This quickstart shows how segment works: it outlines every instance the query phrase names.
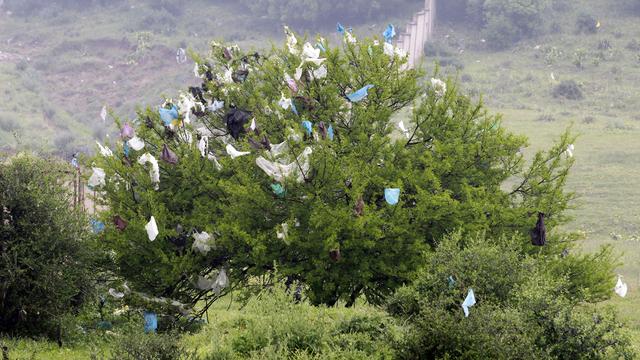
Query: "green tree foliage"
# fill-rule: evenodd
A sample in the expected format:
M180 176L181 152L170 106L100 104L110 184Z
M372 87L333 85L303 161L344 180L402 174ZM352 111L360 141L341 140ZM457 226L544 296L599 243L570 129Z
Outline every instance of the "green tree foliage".
M0 165L0 206L2 210L0 228L0 332L16 334L47 335L56 335L55 331L62 316L79 308L92 292L92 274L90 268L92 261L92 242L88 227L88 221L84 215L70 208L71 199L66 181L70 180L70 166L25 155L19 155Z
M549 231L567 219L562 215L573 195L562 191L572 160L563 153L573 138L565 134L551 150L538 153L528 168L520 151L527 140L509 133L500 126L500 118L489 115L481 103L475 103L458 91L454 83L434 79L427 85L419 84L420 72L403 69L405 60L372 40L349 42L335 49L320 38L322 65L306 58L313 47L290 33L287 46L259 57L214 43L207 58L198 58L197 74L204 78L203 86L180 96L180 117L164 127L156 108L141 112L135 127L137 137L144 139L145 148L125 156L122 142L116 144L115 156L94 158L95 165L106 170L107 182L104 188L105 223L117 216L129 222L123 231L108 225L103 245L114 254L114 270L125 277L134 289L192 304L203 299L213 301L218 295L195 287L199 276L215 275L224 267L234 286L249 286L277 269L280 275L303 283L312 303L332 305L342 299L350 306L361 294L375 304L413 278L423 251L431 247L444 235L458 228L467 233L485 232L496 236L518 232L526 235L535 224L538 211L547 214ZM159 184L152 183L148 167L137 163L146 151L159 159L165 145L179 157L177 165L159 160ZM292 164L293 174L282 179L268 176L257 164L259 157ZM230 137L226 122L236 109L252 112L235 138ZM205 231L215 239L211 251L205 254L193 249L193 234ZM152 243L143 229L152 215L157 221L160 235ZM346 95L370 84L369 96L358 102L349 102ZM400 188L401 196L397 206L385 202L385 188ZM406 133L398 134L397 115L411 108ZM568 245L552 239L543 252L558 254ZM228 145L250 154L236 158L228 157ZM284 149L280 156L266 150L259 141ZM298 112L282 108L278 102L291 98ZM324 136L319 123L334 129L335 139ZM313 134L305 134L302 121L313 122ZM221 109L202 108L217 101L225 101ZM507 179L518 183L510 192L504 190ZM198 148L208 137L208 148L203 157ZM249 130L250 117L256 121L257 130ZM187 112L192 122L184 123Z
M620 323L611 309L597 307L583 302L584 297L578 296L569 279L554 272L555 267L567 261L576 261L569 258L548 258L526 255L526 250L518 240L489 241L483 237L465 238L458 233L446 238L433 253L427 253L426 264L412 286L400 289L387 305L389 312L410 325L410 329L397 345L399 358L514 359L575 359L634 358L630 342L622 331ZM474 289L477 304L471 308L469 317L465 318L461 305L469 289ZM610 275L604 280L609 294L614 282ZM604 258L610 257L605 250L599 257ZM612 263L610 259L603 259L602 263ZM584 256L583 260L594 260ZM586 273L595 269L584 269ZM448 281L451 276L455 282Z

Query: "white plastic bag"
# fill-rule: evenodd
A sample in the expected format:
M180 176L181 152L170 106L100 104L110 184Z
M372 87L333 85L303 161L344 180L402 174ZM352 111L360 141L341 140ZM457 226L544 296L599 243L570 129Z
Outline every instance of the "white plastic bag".
M151 216L150 221L146 224L145 228L147 232L149 240L154 241L157 237L159 233L157 225L154 216Z

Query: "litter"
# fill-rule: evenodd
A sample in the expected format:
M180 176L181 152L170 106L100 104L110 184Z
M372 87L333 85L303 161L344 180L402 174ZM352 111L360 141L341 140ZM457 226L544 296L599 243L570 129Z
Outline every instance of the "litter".
M354 92L346 95L350 102L358 102L362 100L366 97L368 96L368 92L372 87L373 89L374 85L369 84Z
M296 161L288 164L283 164L270 161L261 156L256 159L256 164L271 178L278 182L284 182L287 177L296 176L296 181L300 183L304 181L305 173L309 172L310 165L309 160L309 155L311 155L312 151L311 147L306 147L300 155L298 156ZM272 152L274 151L272 147Z
M229 156L233 159L250 154L250 152L242 152L235 149L231 144L227 144L226 147L226 151Z
M476 302L476 301L473 289L469 289L468 295L467 296L461 306L462 306L465 316L466 317L470 316L469 315L469 307L475 306Z
M145 165L147 162L151 164L150 174L151 180L155 185L155 189L158 190L159 186L160 178L159 166L157 161L150 153L144 153L138 160L139 165Z
M151 216L150 220L149 221L145 226L146 232L147 230L148 237L150 241L154 241L157 237L159 233L157 225L154 216Z
M384 195L386 202L390 205L395 205L399 202L400 190L399 188L388 188L384 190Z
M96 187L103 186L106 184L105 180L106 176L105 172L102 168L93 167L93 172L87 183L90 189L95 189Z

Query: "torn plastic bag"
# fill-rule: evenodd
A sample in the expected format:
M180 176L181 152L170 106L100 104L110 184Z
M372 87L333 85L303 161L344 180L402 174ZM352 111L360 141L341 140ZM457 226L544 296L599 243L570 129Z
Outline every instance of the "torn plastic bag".
M462 306L465 316L466 317L470 316L469 315L469 308L475 305L476 301L473 289L469 289L468 295L467 296L461 306Z
M106 177L105 172L102 168L93 167L93 172L91 176L88 181L88 185L90 189L93 189L100 186L104 186L106 183L105 179Z
M151 163L151 169L149 170L150 174L151 180L154 184L154 188L157 190L159 189L160 175L159 170L159 166L157 161L150 153L144 153L138 160L139 165L144 165L147 163Z
M261 156L256 159L256 164L269 176L278 182L285 182L285 179L292 176L296 176L296 181L300 183L304 181L306 173L308 173L310 166L309 157L312 153L312 149L308 147L303 150L303 151L297 158L297 160L291 163L285 165L275 162L270 161Z
M237 109L231 109L225 116L225 121L227 129L231 136L236 140L238 140L241 134L245 132L244 126L248 123L252 113Z
M235 149L231 144L227 144L226 147L226 151L229 156L233 159L250 154L250 152L242 152Z

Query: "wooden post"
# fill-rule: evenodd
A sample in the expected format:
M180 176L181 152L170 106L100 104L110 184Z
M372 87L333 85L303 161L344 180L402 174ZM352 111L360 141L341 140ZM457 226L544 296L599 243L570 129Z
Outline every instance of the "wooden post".
M416 50L418 46L417 43L417 35L416 37L417 29L417 24L414 17L413 21L409 24L410 32L410 52L409 54L410 60L409 62L410 68L414 68L416 63Z
M417 19L417 35L416 33L418 47L416 54L416 63L423 57L424 53L424 47L426 39L426 20L427 22L426 15L427 14L424 10L417 13Z

